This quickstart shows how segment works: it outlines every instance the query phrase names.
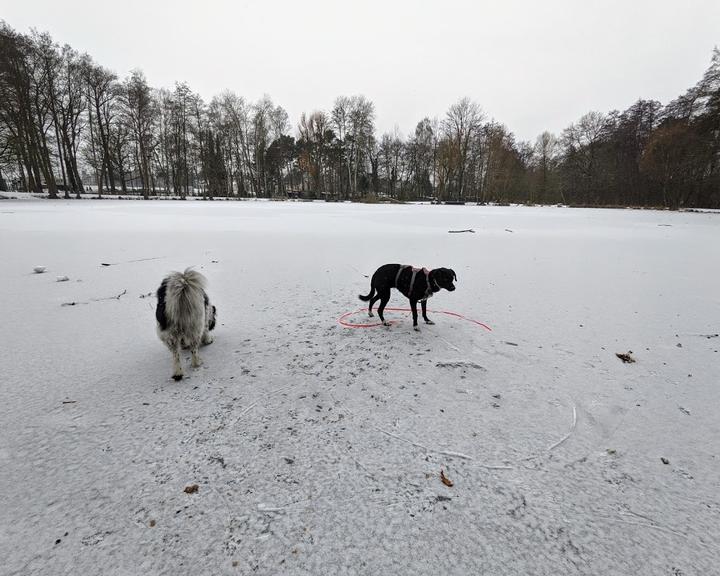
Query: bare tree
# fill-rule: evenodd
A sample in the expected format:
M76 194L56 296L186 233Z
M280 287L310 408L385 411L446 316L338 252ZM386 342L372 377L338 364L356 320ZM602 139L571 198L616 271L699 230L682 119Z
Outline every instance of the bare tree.
M6 146L11 145L18 160L18 170L27 189L42 193L44 181L51 198L57 198L57 189L48 142L48 131L52 125L48 107L46 70L43 66L32 39L15 32L0 20L0 121L3 125L6 136Z
M328 157L329 147L334 137L328 117L324 112L315 111L309 117L302 113L298 128L298 138L300 170L309 177L309 184L307 188L311 191L313 196L326 193L326 164Z
M469 154L473 138L477 137L484 116L480 107L468 98L463 98L451 106L447 113L442 125L445 136L454 150L457 162L456 179L456 195L458 200L462 200L465 195L465 180L468 169Z
M90 136L91 157L96 171L96 178L98 190L98 195L102 195L106 174L111 191L115 192L115 180L110 148L110 125L118 111L117 107L119 100L120 90L116 75L112 72L94 63L89 56L84 56L82 66L89 104L88 113Z
M558 140L554 135L545 130L537 139L534 149L534 155L538 174L537 179L537 190L535 196L531 197L531 201L539 200L546 203L549 199L549 193L552 184L551 179L557 165L558 148L559 148ZM564 203L565 199L560 189L560 199Z
M417 124L414 135L408 144L408 151L409 167L412 190L416 199L428 196L434 192L436 177L437 128L429 118L425 118Z
M135 148L135 163L141 178L143 197L148 199L153 183L151 165L155 144L155 130L159 114L159 110L150 88L142 72L135 70L123 85L123 117L130 128L130 136Z
M606 119L603 114L596 112L587 113L576 123L571 125L563 131L561 142L563 149L563 160L567 177L564 184L567 190L583 203L595 202L598 191L596 168L599 149L602 143Z
M362 95L350 97L348 117L349 121L347 138L351 144L349 154L350 164L352 168L352 194L357 197L358 189L358 175L363 172L365 168L364 163L369 149L373 143L375 112L373 103Z

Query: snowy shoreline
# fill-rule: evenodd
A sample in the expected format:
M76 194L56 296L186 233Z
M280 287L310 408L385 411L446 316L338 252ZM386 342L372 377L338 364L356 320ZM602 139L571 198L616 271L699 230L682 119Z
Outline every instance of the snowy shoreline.
M463 203L452 202L444 203L438 203L430 201L411 201L403 202L395 200L390 201L382 199L371 202L363 200L326 200L318 198L266 198L244 197L220 197L206 198L200 195L188 196L184 198L178 196L164 195L154 195L145 200L142 196L105 193L102 197L94 193L82 193L78 199L73 192L70 198L64 198L61 192L57 199L52 199L46 194L22 192L0 192L0 200L45 200L49 201L86 200L104 201L112 200L159 201L190 201L213 202L282 202L355 204L374 205L437 205L460 206L505 207L530 208L567 208L617 210L666 211L712 213L720 213L720 209L702 208L681 208L674 210L665 207L653 206L619 206L591 205L537 204L516 204L480 203L470 200Z

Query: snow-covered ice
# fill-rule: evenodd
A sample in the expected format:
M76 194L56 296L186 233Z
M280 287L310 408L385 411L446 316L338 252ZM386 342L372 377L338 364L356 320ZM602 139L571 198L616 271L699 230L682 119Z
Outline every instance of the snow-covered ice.
M0 204L2 331L0 382L0 574L273 574L706 575L720 572L720 214L518 207L403 206L254 202L6 201ZM191 265L205 273L219 317L214 344L201 350L205 365L178 384L171 380L171 357L154 332L154 292L165 273ZM390 328L350 329L337 324L341 314L364 307L356 295L369 292L368 275L388 261L456 270L457 291L436 294L428 308L456 312L491 326L492 330L440 313L417 334L407 313L387 313L396 323ZM395 292L389 306L406 307L408 302ZM615 354L630 352L637 362L624 364ZM447 234L472 227L474 234Z

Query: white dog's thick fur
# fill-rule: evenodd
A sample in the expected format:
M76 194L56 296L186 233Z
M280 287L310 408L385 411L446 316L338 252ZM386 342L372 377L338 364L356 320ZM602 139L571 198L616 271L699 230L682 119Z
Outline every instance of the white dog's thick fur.
M210 302L205 290L207 279L200 273L189 268L182 273L173 271L163 280L157 292L158 301L156 310L157 330L160 338L172 352L174 369L173 378L177 380L183 379L183 373L180 356L181 347L189 348L192 355L192 366L197 369L202 363L197 350L201 344L210 344L213 340L209 332L215 328L216 309Z

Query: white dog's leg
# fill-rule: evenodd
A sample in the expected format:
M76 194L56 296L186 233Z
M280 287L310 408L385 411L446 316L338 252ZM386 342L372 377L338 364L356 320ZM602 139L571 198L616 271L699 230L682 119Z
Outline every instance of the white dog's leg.
M191 355L192 359L191 362L193 368L197 368L202 365L202 361L199 355L198 350L199 343L196 341L191 344Z
M174 368L173 379L177 381L181 380L183 377L183 373L180 355L180 343L178 340L172 350L173 358L173 366Z
M208 330L205 330L203 334L202 339L201 341L203 345L207 345L211 344L214 340L213 337Z

